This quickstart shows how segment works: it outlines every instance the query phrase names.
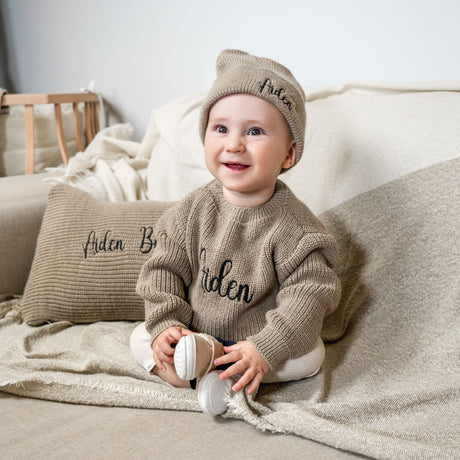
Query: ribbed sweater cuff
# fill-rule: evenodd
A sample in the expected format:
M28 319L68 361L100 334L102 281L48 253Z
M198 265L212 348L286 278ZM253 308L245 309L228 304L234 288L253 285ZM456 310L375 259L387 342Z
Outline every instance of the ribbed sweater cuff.
M146 329L151 336L151 344L156 339L158 335L162 333L165 330L170 327L178 327L187 328L187 326L183 324L179 321L173 318L166 317L161 319L160 321L155 321L153 324L146 321Z
M282 339L276 341L274 331L268 328L265 328L257 334L247 338L257 349L269 366L270 370L274 370L279 364L289 359L290 357L290 353L287 346L282 345L283 341Z

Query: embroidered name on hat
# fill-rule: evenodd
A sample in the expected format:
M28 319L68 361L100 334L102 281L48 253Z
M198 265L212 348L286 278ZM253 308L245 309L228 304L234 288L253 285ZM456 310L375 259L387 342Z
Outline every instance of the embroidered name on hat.
M287 98L284 88L276 88L272 83L271 79L267 78L263 83L259 80L259 90L260 94L264 93L274 95L282 102L288 107L289 111L295 109L295 104L293 100Z

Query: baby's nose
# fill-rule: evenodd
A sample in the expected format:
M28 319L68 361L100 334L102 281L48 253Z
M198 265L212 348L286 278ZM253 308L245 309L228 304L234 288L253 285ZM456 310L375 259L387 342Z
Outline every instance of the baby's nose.
M245 146L242 137L238 134L232 134L234 135L230 135L227 139L226 148L227 151L237 153L243 153L245 150Z

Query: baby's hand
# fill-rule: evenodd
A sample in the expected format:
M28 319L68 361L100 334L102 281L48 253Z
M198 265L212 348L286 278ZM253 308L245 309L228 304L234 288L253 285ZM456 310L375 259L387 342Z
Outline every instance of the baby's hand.
M222 380L239 373L243 374L239 380L233 385L232 390L236 392L249 385L247 392L251 394L257 390L264 376L269 371L269 366L251 342L247 341L243 341L223 349L227 353L213 362L217 366L222 364L235 363L219 375Z
M173 358L175 346L182 337L193 333L191 330L176 326L174 327L169 327L157 336L152 345L153 355L154 362L162 372L166 372L166 368L165 363L174 364L174 358Z

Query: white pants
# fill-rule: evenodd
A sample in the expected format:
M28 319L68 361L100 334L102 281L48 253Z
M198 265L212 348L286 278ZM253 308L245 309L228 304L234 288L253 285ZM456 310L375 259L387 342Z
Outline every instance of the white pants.
M322 340L318 337L314 347L310 352L298 358L288 360L276 369L270 371L264 376L263 383L283 382L302 379L315 375L319 370L324 360L325 354L325 348ZM151 347L151 338L145 327L145 323L140 323L133 331L130 338L130 343L131 351L136 361L145 369L150 373L153 369L155 364Z

